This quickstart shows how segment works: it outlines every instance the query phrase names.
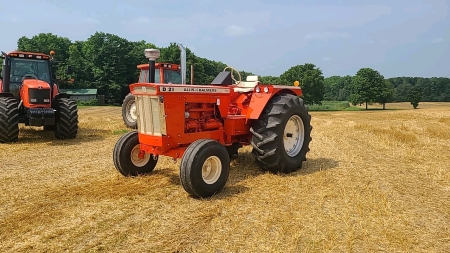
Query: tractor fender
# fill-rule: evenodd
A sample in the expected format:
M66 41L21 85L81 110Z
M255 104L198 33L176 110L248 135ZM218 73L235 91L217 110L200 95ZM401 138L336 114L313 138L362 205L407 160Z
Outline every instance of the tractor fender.
M293 94L291 95L298 96L302 94L300 92L300 94L296 92L291 89L285 88L281 89L276 89L272 90L275 92L265 93L253 93L252 96L247 113L247 115L246 115L248 119L258 119L261 113L264 109L268 102L274 95L282 93L289 94Z
M62 98L70 98L70 95L66 93L59 93L53 97L53 100L52 105L57 99Z
M12 93L8 92L0 92L0 97L9 97L14 98L14 95Z
M4 92L3 89L3 81L4 80L0 79L0 97L14 97L14 95L10 92Z

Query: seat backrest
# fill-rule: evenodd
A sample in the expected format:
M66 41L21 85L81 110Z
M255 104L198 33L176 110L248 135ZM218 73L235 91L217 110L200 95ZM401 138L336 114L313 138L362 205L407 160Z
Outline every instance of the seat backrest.
M242 81L236 85L239 87L252 88L259 84L258 77L259 76L247 76L246 81Z
M247 76L246 81L249 82L257 82L258 80L258 76L256 75L252 76Z

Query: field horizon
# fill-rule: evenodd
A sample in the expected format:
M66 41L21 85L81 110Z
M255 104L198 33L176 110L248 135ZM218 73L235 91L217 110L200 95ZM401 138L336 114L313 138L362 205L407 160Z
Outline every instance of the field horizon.
M408 103L389 103L385 107L399 110L311 111L313 130L308 159L299 171L284 176L263 172L254 164L249 147L242 148L238 158L232 161L229 180L222 192L208 199L196 199L187 195L179 181L179 162L162 157L152 175L125 178L115 171L112 159L112 151L118 138L127 131L122 121L120 107L110 106L79 106L80 130L76 140L56 141L52 132L44 132L41 128L20 126L19 143L0 144L2 167L0 180L0 252L9 252L219 252L450 252L450 116L450 103L438 102L421 102L416 110ZM368 108L381 108L381 105L372 105Z

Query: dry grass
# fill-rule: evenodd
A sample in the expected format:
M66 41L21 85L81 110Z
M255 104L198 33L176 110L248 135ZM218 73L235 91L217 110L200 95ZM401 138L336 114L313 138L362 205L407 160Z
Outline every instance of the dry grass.
M210 199L200 200L190 198L183 190L178 178L178 164L169 159L163 159L152 175L135 178L125 178L116 173L112 161L112 150L123 129L119 108L80 108L80 134L77 140L59 142L53 140L53 134L30 128L21 128L21 140L19 144L8 145L0 144L2 167L0 178L0 252L177 252L379 252L450 252L450 108L448 104L433 104L421 103L418 111L406 104L400 105L409 110L341 112L312 112L314 129L309 158L302 170L291 175L281 176L263 173L254 165L246 147L240 157L233 163L229 181L222 193Z

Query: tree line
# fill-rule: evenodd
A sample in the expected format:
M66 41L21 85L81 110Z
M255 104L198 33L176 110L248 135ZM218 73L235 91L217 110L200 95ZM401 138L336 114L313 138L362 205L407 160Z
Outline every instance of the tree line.
M23 51L48 53L52 50L56 52L55 59L64 63L57 65L56 74L60 87L65 89L94 88L98 89L98 94L105 95L106 102L111 104L120 103L129 90L128 85L137 81L139 71L136 66L147 61L143 53L145 48L157 48L162 52L158 62L168 62L180 64L180 52L175 42L165 47L160 47L145 41L130 41L113 34L101 32L97 32L84 41L72 41L68 38L55 35L51 33L41 33L29 38L24 36L18 39L17 49ZM294 81L299 81L304 93L303 97L307 104L319 104L323 101L348 101L355 105L379 103L384 105L393 102L411 102L415 109L420 101L450 102L450 79L442 77L425 78L419 77L404 77L386 78L376 70L369 68L362 68L354 75L324 77L321 69L311 62L291 67L279 76L259 76L260 81L265 84L274 84L293 85ZM199 57L187 47L186 52L188 81L190 76L190 65L194 65L194 84L208 84L228 65L224 63ZM249 75L255 75L251 72L239 71L243 80ZM69 64L74 72L68 76L65 70Z

